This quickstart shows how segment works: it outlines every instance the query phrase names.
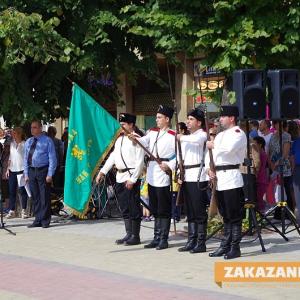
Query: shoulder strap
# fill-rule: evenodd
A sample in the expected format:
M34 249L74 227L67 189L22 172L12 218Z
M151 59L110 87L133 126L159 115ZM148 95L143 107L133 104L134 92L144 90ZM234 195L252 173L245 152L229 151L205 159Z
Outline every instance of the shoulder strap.
M204 166L205 156L206 143L204 143L203 146L203 150L202 157L201 161L198 175L197 180L198 184L200 182L201 176L202 171Z
M131 174L130 170L127 165L124 159L122 152L122 148L124 137L124 135L123 135L121 140L120 153L121 158L127 170L131 177L132 176L132 172Z

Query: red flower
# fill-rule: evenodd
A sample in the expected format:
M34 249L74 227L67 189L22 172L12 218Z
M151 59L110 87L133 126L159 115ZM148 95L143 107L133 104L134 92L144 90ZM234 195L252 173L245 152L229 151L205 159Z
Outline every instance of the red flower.
M196 96L196 100L195 98L197 104L198 103L205 103L207 99L205 96L202 96L202 99L201 96Z

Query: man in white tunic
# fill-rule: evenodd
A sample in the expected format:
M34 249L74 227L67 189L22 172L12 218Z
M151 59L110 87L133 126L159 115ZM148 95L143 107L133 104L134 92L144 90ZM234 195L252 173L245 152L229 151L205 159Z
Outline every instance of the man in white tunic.
M209 177L213 179L217 178L217 201L219 211L223 218L224 226L224 238L221 243L219 248L215 251L209 254L210 257L223 256L224 254L224 259L230 259L238 257L241 255L239 244L241 239L242 222L244 206L243 179L239 169L240 164L244 163L247 141L245 133L237 126L237 118L239 114L237 106L222 106L220 113L220 121L221 125L224 130L218 134L213 142L207 142L207 147L213 150L214 161L216 168L216 174L211 170L208 171ZM210 165L207 162L206 168Z
M184 163L184 182L182 183L182 190L185 203L188 225L188 239L186 245L178 249L179 252L190 251L190 253L197 253L206 252L206 244L205 246L207 227L207 211L208 199L207 192L208 178L205 171L204 164L205 143L207 139L207 135L202 128L205 124L203 111L199 109L192 109L187 116L187 127L191 135L184 135L178 134L177 138L181 143L183 163Z
M160 160L160 164L150 158L148 163L146 179L148 187L150 210L155 218L154 227L154 239L149 244L145 245L145 248L155 248L158 250L168 248L168 239L170 227L172 206L172 197L170 188L172 177L170 176L175 168L176 161L175 152L175 132L170 129L170 123L174 110L169 107L160 105L156 117L157 128L152 128L146 136L138 139L154 156Z
M135 245L140 244L140 226L142 214L140 203L140 178L144 164L144 150L138 145L128 138L129 137L124 133L116 140L113 152L112 152L97 176L96 181L98 184L115 164L117 169L116 182L115 188L125 225L126 234L123 238L116 240L116 244ZM136 116L126 113L121 113L119 116L119 123L133 135L138 136L134 131L136 119Z

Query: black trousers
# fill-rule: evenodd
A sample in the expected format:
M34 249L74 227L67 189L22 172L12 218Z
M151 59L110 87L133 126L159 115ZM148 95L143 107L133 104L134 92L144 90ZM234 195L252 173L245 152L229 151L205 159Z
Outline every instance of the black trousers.
M149 203L150 209L151 214L156 218L171 218L172 210L172 195L170 190L170 186L162 187L155 187L148 184Z
M208 216L207 213L208 198L206 188L209 182L184 182L182 187L183 191L185 207L187 216L187 221L191 223L206 224Z
M29 168L29 184L32 195L33 204L35 219L34 224L49 225L51 220L51 208L50 191L51 185L46 182L46 179L48 171L48 166L43 168Z
M134 185L132 190L128 190L125 186L125 182L123 183L116 183L115 189L116 191L117 196L123 219L129 219L134 220L141 219L142 215L142 211L140 201L140 185L141 181L139 179Z
M238 188L227 190L221 191L217 191L217 200L218 208L220 213L223 218L224 223L228 223L233 224L241 223L243 218L244 212L244 202L245 204L244 197L243 188L241 187L242 188Z

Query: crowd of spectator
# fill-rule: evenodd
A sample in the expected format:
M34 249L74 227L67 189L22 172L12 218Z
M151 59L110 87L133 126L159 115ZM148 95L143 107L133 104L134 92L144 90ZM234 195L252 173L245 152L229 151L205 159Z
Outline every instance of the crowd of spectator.
M251 173L253 177L255 195L252 196L256 201L258 209L263 213L280 201L286 201L289 208L296 216L299 224L300 222L300 195L299 191L300 179L300 125L298 121L294 120L281 122L277 121L261 120L262 121L252 120L249 123L249 139L250 143ZM278 206L275 211L274 219L281 220L281 211ZM282 199L282 194L280 189L283 184L284 190L284 199ZM245 126L241 123L241 128L245 130ZM281 177L281 171L283 176L283 181L281 184ZM280 129L282 133L280 140ZM245 170L241 173L247 173Z
M24 129L19 127L0 129L0 143L1 173L1 180L2 200L4 204L4 212L7 218L14 218L16 217L27 218L29 214L28 203L28 198L32 198L32 193L29 186L24 177L24 167L25 145L26 140L31 137L31 133L26 136ZM46 131L42 131L42 135L48 136L53 142L55 150L57 165L53 176L52 189L53 192L58 192L63 189L64 179L64 169L67 145L68 128L65 128L63 133L61 139L56 138L57 132L56 128L53 126L49 126Z
M280 122L267 120L251 120L249 123L249 157L251 162L250 169L250 178L247 166L241 166L241 171L243 174L244 181L251 180L251 185L256 187L250 192L245 194L249 200L255 200L258 209L263 213L273 206L279 201L285 200L289 208L296 216L298 223L300 223L300 124L298 120L284 121ZM31 195L30 190L26 185L23 178L24 164L24 149L26 138L24 130L20 127L16 127L12 129L8 128L4 129L0 128L0 153L2 170L1 175L2 198L5 203L6 218L12 218L19 216L26 219L28 215L28 199ZM52 139L54 146L56 155L57 165L53 179L53 187L57 189L63 189L64 178L64 167L66 156L68 129L65 128L60 140L56 137L57 131L55 127L51 126L42 133ZM174 188L173 209L173 215L176 220L179 220L181 215L180 208L175 206L176 193L176 188ZM219 132L220 128L217 119L209 130L212 139ZM284 199L281 199L281 188L280 176L281 168L283 173ZM281 219L280 211L277 207L274 217L276 219ZM282 127L282 148L280 145L279 128L280 124ZM180 123L183 134L187 134L185 124ZM246 124L240 121L240 127L247 132ZM16 203L18 203L20 208L19 212L16 211ZM149 212L145 212L145 217L149 218Z

